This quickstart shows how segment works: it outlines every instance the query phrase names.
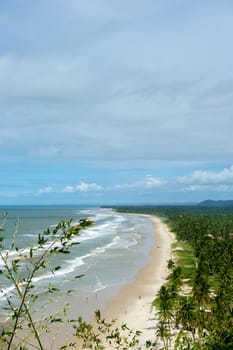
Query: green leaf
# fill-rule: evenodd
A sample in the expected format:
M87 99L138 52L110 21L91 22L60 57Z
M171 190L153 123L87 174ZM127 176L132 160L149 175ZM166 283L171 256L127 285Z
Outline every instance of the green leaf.
M19 266L19 259L16 259L12 261L12 267L15 273L16 271L17 273L17 270Z
M58 292L61 290L58 288L52 287L48 289L49 294L50 293Z
M30 258L34 257L33 256L33 248L30 248Z
M54 269L54 271L56 271L62 268L60 267L62 266L56 266Z
M51 252L49 253L53 254L58 252L58 247L55 247L49 251Z
M44 235L50 235L51 232L49 228L48 229L44 231Z
M71 243L71 246L78 245L81 243L79 242L75 242Z
M45 269L46 267L46 263L47 262L43 261L37 266L37 269L41 268Z
M63 322L62 318L55 318L51 320L51 323L62 323Z
M70 289L69 291L68 289L66 293L69 294L74 292L75 290Z
M39 246L43 246L48 240L49 239L45 239L44 235L39 234L38 237L38 244Z
M71 252L66 248L61 248L59 249L58 250L59 253L69 254Z

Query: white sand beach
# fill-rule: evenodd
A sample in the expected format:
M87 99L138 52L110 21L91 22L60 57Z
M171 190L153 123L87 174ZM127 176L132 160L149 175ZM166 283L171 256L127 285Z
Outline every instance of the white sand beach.
M94 310L101 309L102 316L109 322L113 319L117 319L116 326L120 325L125 322L130 329L138 330L142 332L140 339L140 344L145 344L145 341L154 339L156 323L155 312L151 307L154 299L161 286L165 283L168 272L167 267L167 262L171 257L171 245L174 240L174 236L160 218L153 216L147 216L152 220L153 226L154 244L150 252L150 256L148 262L138 273L134 281L122 287L113 295L111 290L108 299L107 306L103 307L102 299L106 300L106 294L110 292L104 289L97 297L93 296L93 300L89 300L85 307L90 307ZM54 337L52 336L53 332L47 335L44 340L49 349L56 349L71 342L75 342L78 340L70 336L72 330L62 325L56 327ZM71 307L77 312L77 305L74 298Z
M153 232L155 236L155 243L150 252L150 258L146 266L141 269L133 282L123 287L115 297L111 301L103 313L107 319L116 318L118 319L118 324L126 323L130 329L135 329L142 332L141 341L143 344L147 340L154 338L156 321L154 312L151 308L151 305L155 297L161 286L165 283L168 272L167 267L167 262L171 257L171 245L174 240L174 235L169 231L167 226L158 217L152 216L151 219L153 223Z
M112 297L112 298L102 312L102 316L104 316L107 321L111 321L113 319L117 319L116 326L126 323L130 329L138 330L142 332L140 339L140 344L145 344L146 340L153 340L155 335L156 320L154 311L151 306L154 299L161 286L166 282L166 278L168 274L167 262L171 257L171 245L174 240L174 236L160 218L154 216L150 216L153 224L153 231L155 243L151 249L149 261L138 273L134 281L122 287L116 295Z

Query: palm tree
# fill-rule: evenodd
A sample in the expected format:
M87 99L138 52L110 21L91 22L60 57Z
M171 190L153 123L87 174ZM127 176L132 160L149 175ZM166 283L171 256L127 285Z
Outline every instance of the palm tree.
M169 282L171 290L174 292L172 293L177 293L179 289L182 284L182 278L181 267L179 266L175 267L173 267L173 269L169 276L168 277Z
M167 267L169 270L173 270L173 269L175 266L175 262L171 259L169 259L167 263Z
M187 331L191 332L193 340L195 340L195 336L197 324L197 321L196 306L194 302L192 297L188 297L182 296L183 297L179 297L179 301L176 314L175 316L176 318L176 324L182 326L183 329Z
M167 285L163 285L160 289L155 300L154 299L153 306L154 306L158 308L158 313L161 319L169 324L173 316L172 310L174 305L174 300L173 295L170 288L169 289L168 283Z
M156 298L153 303L153 306L157 308L158 309L157 314L159 317L159 323L158 323L156 335L160 337L162 340L164 344L164 348L165 350L169 348L169 345L171 341L171 326L173 318L173 311L175 303L174 296L174 294L169 285L170 284L166 284L161 287L158 293Z
M207 265L204 260L199 260L195 278L194 281L194 285L192 290L193 294L193 297L198 306L199 306L200 310L209 305L211 299L210 298L210 289L209 278L207 274L207 270L206 267Z
M160 338L162 340L164 348L164 350L168 350L169 349L170 337L171 336L169 327L166 321L160 320L157 325L156 330L156 336Z

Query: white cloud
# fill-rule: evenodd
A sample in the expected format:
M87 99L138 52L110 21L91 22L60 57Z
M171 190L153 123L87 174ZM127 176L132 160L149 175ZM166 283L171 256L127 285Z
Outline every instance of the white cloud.
M218 184L233 183L233 164L231 167L223 169L223 170L218 172L208 171L198 170L193 172L191 175L187 176L180 177L176 180L180 183L187 184Z
M63 190L63 192L69 193L80 192L97 192L103 190L103 188L102 186L97 184L98 183L94 183L80 182L79 184L75 186L67 185Z
M150 188L156 188L166 184L166 181L163 179L150 175L146 175L144 179L130 183L120 184L115 186L116 189L131 189Z
M232 112L232 80L229 74L232 63L232 49L229 45L229 35L232 24L230 16L232 5L196 4L188 6L183 3L179 11L173 11L176 7L176 1L168 3L149 0L150 6L144 6L141 1L136 3L132 14L131 2L123 6L105 1L97 1L93 3L72 1L72 5L59 2L51 29L47 6L38 7L32 2L31 6L36 8L39 18L45 17L42 25L38 19L32 22L24 21L24 10L17 8L14 17L7 18L1 25L4 36L0 58L0 76L1 82L0 93L2 97L0 113L2 117L0 144L3 155L7 153L9 159L13 152L24 158L43 159L51 158L57 161L87 158L95 162L103 159L111 162L137 160L140 167L147 161L188 162L199 159L208 162L213 158L232 157L233 141L231 133L233 125ZM62 140L62 147L57 146L57 140ZM34 41L34 30L39 37ZM22 27L24 23L30 26L26 29ZM19 36L16 28L22 28ZM78 19L79 27L74 25ZM96 16L95 8L100 15ZM216 25L220 23L216 32ZM46 145L40 149L41 144Z
M75 191L75 187L69 185L67 186L63 189L63 192L70 193L76 192Z
M100 191L104 188L103 187L95 183L92 183L80 182L80 184L76 186L76 189L81 192L91 192Z
M5 89L3 89L1 84L0 90L1 94L8 97L45 99L47 101L53 98L76 97L83 93L89 85L90 81L92 84L95 74L88 74L88 70L85 66L85 62L81 65L78 58L74 59L66 58L61 59L47 55L42 58L34 57L19 59L13 56L0 56L0 75L1 79L4 79L4 85Z
M54 190L52 186L47 186L38 190L37 195L45 194L52 193Z
M183 191L192 192L207 190L209 187L205 185L192 185L185 187L183 190Z
M146 177L142 183L143 184L147 187L156 187L164 185L166 182L166 181L160 178L154 177L151 175L146 175Z
M19 6L6 4L0 20L0 117L1 123L0 136L1 160L10 165L9 172L19 175L18 164L55 164L43 174L35 171L35 181L31 173L27 171L32 195L54 192L56 197L72 198L67 193L90 193L103 190L106 197L119 192L126 198L127 190L131 191L132 197L138 193L154 194L155 190L168 197L167 191L181 193L185 197L199 191L227 192L233 182L233 167L222 169L233 160L233 117L233 85L232 64L233 47L229 44L231 40L233 2L199 1L194 2L151 0L145 2L132 0L115 2L106 0L80 1L71 1L32 2ZM89 179L91 174L95 174L96 178L86 182L74 183L72 175L77 166L82 179ZM51 12L55 2L56 8L51 26ZM98 184L104 181L109 169L109 176L103 188ZM121 176L125 169L129 175L125 180ZM153 175L159 167L161 178ZM8 188L14 188L16 182L14 178ZM32 22L29 13L37 13ZM187 169L197 169L188 176ZM56 186L54 191L51 186L45 187L44 183ZM173 174L186 175L177 179ZM63 168L58 173L56 164ZM27 173L22 169L21 178ZM7 177L1 174L4 183Z

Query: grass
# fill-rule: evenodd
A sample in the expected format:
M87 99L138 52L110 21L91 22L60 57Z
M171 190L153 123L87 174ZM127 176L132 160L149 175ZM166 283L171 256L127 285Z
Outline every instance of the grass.
M173 243L172 246L172 251L175 258L176 264L176 265L181 267L182 279L186 281L190 287L193 287L195 275L196 265L196 259L194 254L194 250L191 245L186 242L176 241L178 242ZM212 290L215 294L218 289L221 282L215 275L213 276L209 276L209 281L211 290Z
M189 280L189 283L192 287L194 281L195 273L196 260L194 255L194 251L193 249L188 243L179 241L172 244L172 251L175 256L175 258L177 265L181 267L182 277L183 279L188 280Z

